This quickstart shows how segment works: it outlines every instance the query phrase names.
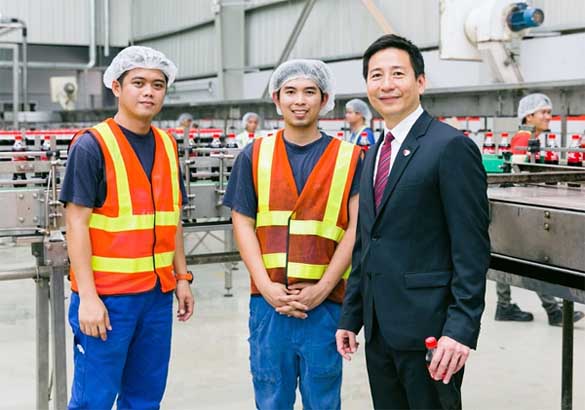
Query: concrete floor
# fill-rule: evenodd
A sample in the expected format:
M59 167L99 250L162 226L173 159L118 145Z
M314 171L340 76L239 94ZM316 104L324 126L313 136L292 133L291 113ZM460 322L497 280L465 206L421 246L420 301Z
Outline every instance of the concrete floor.
M162 408L171 410L204 409L253 409L254 405L248 361L247 327L248 307L248 274L241 263L240 269L234 272L234 298L224 298L222 265L211 265L192 267L196 274L196 316L186 324L176 323L174 328L173 353L168 384ZM550 327L536 295L523 289L513 289L513 298L521 307L534 313L536 321L529 323L494 322L493 318L495 307L495 284L489 281L486 308L478 351L471 354L466 371L463 391L465 408L481 410L560 409L561 341L561 328ZM31 280L0 283L0 400L0 410L33 409L35 404L34 284ZM363 348L351 363L345 363L342 403L344 409L353 410L371 408ZM575 326L574 389L573 408L583 410L585 404L585 319ZM1 270L31 266L33 261L28 247L0 247ZM68 353L71 352L71 336L68 332ZM69 380L71 384L71 363L68 362ZM584 310L583 305L575 305L579 309Z

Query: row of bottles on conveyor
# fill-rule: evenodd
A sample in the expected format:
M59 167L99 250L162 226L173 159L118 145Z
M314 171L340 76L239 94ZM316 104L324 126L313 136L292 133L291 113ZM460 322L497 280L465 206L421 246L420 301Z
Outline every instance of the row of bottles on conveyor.
M27 147L21 134L16 134L14 137L14 141L10 151L23 154L21 155L14 155L11 161L18 162L33 160L35 159L26 155ZM38 158L45 161L49 159L48 152L51 151L50 135L45 135L39 150L44 153ZM27 178L25 172L21 172L17 173L13 173L12 180L26 180ZM36 173L35 178L46 178L49 173ZM24 187L24 184L15 184L14 187Z
M560 146L557 134L549 132L545 134L545 138L546 144L544 149L536 153L534 162L555 165L559 164L559 151ZM494 138L494 133L490 131L486 131L484 135L484 139L482 147L482 154L494 155L499 154L503 154L507 152L512 152L511 145L511 140L508 132L501 132L499 142L496 146ZM578 151L580 149L585 149L585 138L578 134L573 134L569 143L569 150L567 153L567 165L572 166L583 166L583 162L585 158L585 153Z

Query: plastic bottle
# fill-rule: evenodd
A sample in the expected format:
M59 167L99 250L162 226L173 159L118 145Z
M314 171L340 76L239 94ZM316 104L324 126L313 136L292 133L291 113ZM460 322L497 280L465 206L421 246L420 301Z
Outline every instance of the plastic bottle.
M583 167L583 153L574 151L570 151L567 155L567 166ZM581 136L578 134L573 134L571 138L570 148L579 148L580 144Z
M26 152L26 147L23 141L21 133L14 136L14 142L11 151L14 152ZM20 179L22 180L26 180L26 173L22 172L17 173L13 173L12 180L16 180ZM12 160L16 162L27 161L27 155L16 155L12 157ZM23 184L15 184L14 187L17 188L27 186Z
M547 164L558 165L559 163L559 157L558 152L552 151L547 150L545 153L544 163ZM548 133L547 143L547 147L550 148L558 148L557 139L556 141L556 136L554 133L550 133L549 135Z
M485 135L482 151L483 154L496 154L496 147L494 143L493 136L493 132L486 132Z
M506 152L511 152L511 146L509 138L509 133L503 131L500 135L500 141L498 147L499 154L502 154Z
M442 409L447 410L460 410L462 409L460 388L455 384L453 376L448 384L444 384L442 380L435 380L433 379L435 387L437 391L439 399ZM437 347L437 341L435 337L429 337L425 339L425 345L427 350L425 358L428 368L432 360L435 351Z
M221 148L222 146L222 144L220 138L220 134L213 134L212 140L210 144L210 148Z
M40 151L45 152L47 152L51 150L50 137L50 135L45 135L42 143L40 147ZM42 154L40 158L42 160L48 160L48 156L46 154Z
M226 143L226 148L237 148L238 146L235 137L235 133L229 133L227 137L228 137Z
M370 143L368 137L368 135L366 131L362 131L358 140L358 144L356 145L359 145L363 151L368 151Z

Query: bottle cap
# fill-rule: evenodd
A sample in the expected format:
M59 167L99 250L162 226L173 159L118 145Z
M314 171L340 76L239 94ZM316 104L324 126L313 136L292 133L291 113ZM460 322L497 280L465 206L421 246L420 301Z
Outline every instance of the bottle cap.
M343 131L339 131L338 133L337 131L337 136L342 137L344 135Z
M501 135L501 137L508 137L509 135L509 133L507 132L502 132Z
M573 140L579 140L581 138L579 134L573 134L572 137Z
M425 345L427 349L435 349L437 346L437 342L436 338L431 336L432 337L427 337L425 340Z
M366 131L362 131L360 135L363 137L367 136L367 132Z
M486 132L485 135L487 137L493 137L493 132Z
M249 133L248 136L250 138L254 138L254 133Z
M233 133L229 133L228 136L228 138L235 138L235 134Z
M213 138L220 138L220 134L213 134Z
M556 134L552 133L551 133L548 135L549 139L556 139Z

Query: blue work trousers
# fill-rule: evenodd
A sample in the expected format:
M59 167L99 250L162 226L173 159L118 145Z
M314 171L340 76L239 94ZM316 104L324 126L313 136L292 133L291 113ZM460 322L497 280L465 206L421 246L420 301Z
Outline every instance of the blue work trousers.
M341 357L336 350L335 334L340 314L341 305L328 301L308 312L308 318L304 319L289 318L285 315L280 315L262 296L252 296L250 302L249 336L251 372L253 379L256 407L261 410L284 410L293 409L297 385L299 385L304 410L317 410L340 409L340 394L342 378L342 364Z
M112 330L107 332L107 341L83 334L80 330L78 321L79 295L72 292L69 313L69 321L73 331L74 365L74 375L69 409L92 409L107 410L111 409L117 396L117 409L159 409L166 385L171 343L173 292L162 293L158 284L153 290L139 294L101 297L108 311Z

